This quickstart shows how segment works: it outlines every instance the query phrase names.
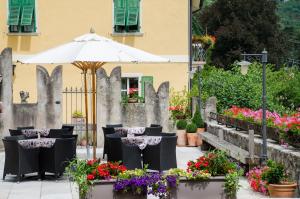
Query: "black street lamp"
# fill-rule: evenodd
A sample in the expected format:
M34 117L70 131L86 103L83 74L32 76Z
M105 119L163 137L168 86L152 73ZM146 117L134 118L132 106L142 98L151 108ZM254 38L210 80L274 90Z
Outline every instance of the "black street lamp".
M262 128L263 142L261 158L261 164L264 165L266 164L267 156L267 137L266 118L266 66L267 62L268 52L264 49L261 54L247 54L245 53L241 55L245 58L244 59L243 61L238 63L242 67L241 70L242 74L245 74L245 72L243 72L243 68L244 66L244 71L247 71L247 67L248 67L250 63L249 61L254 60L258 61L258 60L262 63L263 67L262 80L262 114Z

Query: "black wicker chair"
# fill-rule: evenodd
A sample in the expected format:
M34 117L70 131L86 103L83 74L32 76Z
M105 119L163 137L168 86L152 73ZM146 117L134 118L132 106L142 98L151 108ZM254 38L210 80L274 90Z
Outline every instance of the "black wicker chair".
M28 127L24 126L26 127L17 127L17 130L32 129L34 129L34 126L26 126Z
M74 131L74 126L70 125L62 125L62 128L60 129L66 129L70 132L68 133L72 135Z
M104 136L104 141L103 156L103 160L105 156L105 154L107 155L109 148L108 149L108 144L107 135L112 134L114 134L115 133L114 128L102 127L103 132Z
M50 129L49 134L47 137L52 138L62 138L64 134L65 135L72 135L68 129Z
M22 135L22 131L17 129L9 129L10 135L13 136L18 136Z
M161 125L159 124L151 124L150 127L161 127Z
M145 149L142 151L143 155L143 165L147 164L148 165L148 169L162 171L167 170L173 168L177 168L176 153L176 148L177 136L163 136L161 142L157 145L147 145Z
M108 134L107 136L106 134L108 147L107 156L107 161L111 161L113 162L118 161L122 161L122 144L121 137L117 134Z
M76 158L76 151L78 139L78 135L76 134L72 134L74 135L62 135L62 138L74 138L74 140L72 150L72 157L75 158Z
M161 136L160 133L162 133L162 128L161 126L159 127L146 127L145 132L144 134L150 136Z
M137 169L135 168L141 169L142 167L142 162L141 151L138 146L133 146L122 143L122 160L124 167L125 165L127 169Z
M57 178L62 175L65 170L65 169L69 162L70 161L74 158L73 152L73 148L75 140L75 138L57 138L53 147L49 148L40 148L40 172L43 179L45 176L45 172L53 173L55 176Z
M159 134L162 136L176 136L176 133L167 133L163 132Z
M26 174L39 172L39 148L27 149L24 148L18 144L18 140L23 139L25 139L25 136L21 135L22 136L14 136L4 137L3 141L5 150L5 161L3 175L3 179L4 181L6 175L9 174L17 175L17 179L18 181L22 180L22 177Z
M122 127L123 127L123 124L107 124L106 127L109 128Z

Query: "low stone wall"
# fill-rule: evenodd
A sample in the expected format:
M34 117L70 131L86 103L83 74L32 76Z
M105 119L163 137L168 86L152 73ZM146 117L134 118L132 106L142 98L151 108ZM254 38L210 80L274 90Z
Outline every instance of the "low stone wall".
M268 158L284 164L285 167L295 180L299 180L297 178L299 174L300 170L300 150L293 147L289 147L287 148L282 146L278 144L275 141L267 139L267 152ZM233 128L229 128L224 125L220 125L213 121L207 121L207 132L208 132L218 137L218 132L221 128L223 131L224 140L241 148L248 151L248 141L249 137L247 131L237 131ZM260 156L262 148L262 141L261 136L255 135L254 142L254 151L255 155Z

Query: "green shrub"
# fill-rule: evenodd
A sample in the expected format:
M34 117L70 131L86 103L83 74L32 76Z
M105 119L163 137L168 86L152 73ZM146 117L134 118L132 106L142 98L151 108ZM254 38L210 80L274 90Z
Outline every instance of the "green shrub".
M197 127L198 128L204 128L204 123L201 116L198 104L196 107L196 110L192 119L192 123L194 123Z
M187 121L185 120L178 120L176 124L176 126L178 130L182 130L186 129L187 123Z
M268 160L267 164L268 168L264 173L263 171L262 178L263 180L267 181L268 184L278 184L286 178L285 170L283 165L275 162L276 161Z
M196 124L192 123L191 123L187 125L186 128L187 133L196 133L197 132L197 128Z

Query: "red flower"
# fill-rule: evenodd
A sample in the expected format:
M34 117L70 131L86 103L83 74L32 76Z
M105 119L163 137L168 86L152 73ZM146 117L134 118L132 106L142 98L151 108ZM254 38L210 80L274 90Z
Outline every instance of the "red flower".
M87 162L87 165L91 166L95 164L94 163L98 162L97 161L96 159L92 160L88 160Z
M87 176L87 180L94 180L95 178L95 176L91 174L88 174Z

